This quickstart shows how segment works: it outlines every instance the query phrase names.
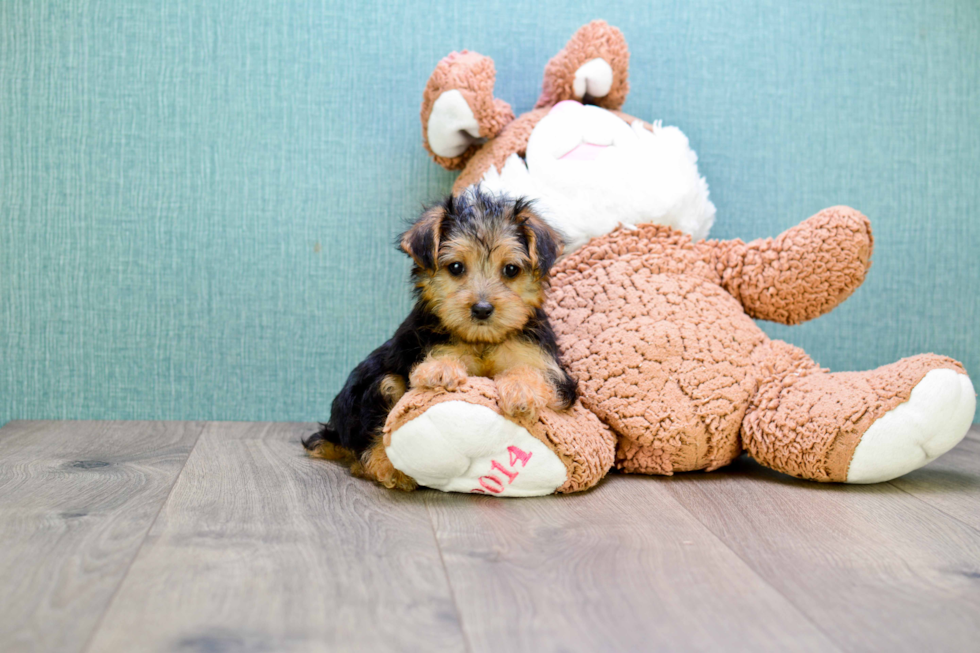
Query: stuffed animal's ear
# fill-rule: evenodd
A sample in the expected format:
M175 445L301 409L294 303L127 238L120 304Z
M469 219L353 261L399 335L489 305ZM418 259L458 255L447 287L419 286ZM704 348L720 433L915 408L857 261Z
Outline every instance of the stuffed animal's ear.
M542 93L537 102L536 108L551 106L565 100L575 100L613 110L619 109L625 101L629 89L628 80L629 51L625 39L619 30L600 20L596 20L580 28L565 46L546 66Z
M418 267L427 270L436 270L443 221L448 213L443 203L426 210L414 224L406 232L401 235L399 245L402 250L410 256Z
M496 136L515 117L511 108L506 102L494 98L495 67L491 58L466 50L452 53L441 61L431 75L424 92L421 115L424 145L435 161L447 169L461 169L484 141Z
M522 197L515 202L514 211L515 219L518 223L527 242L529 258L536 276L541 277L547 276L551 268L562 253L564 248L564 241L561 235L544 221L533 209L530 202Z

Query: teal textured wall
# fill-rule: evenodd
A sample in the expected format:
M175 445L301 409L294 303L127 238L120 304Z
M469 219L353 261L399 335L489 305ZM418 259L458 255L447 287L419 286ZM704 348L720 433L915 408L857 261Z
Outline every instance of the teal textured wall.
M713 236L751 238L776 234L830 204L849 203L871 216L877 240L873 268L863 288L831 315L794 329L765 325L769 333L805 347L819 363L841 371L873 367L921 351L957 356L980 380L980 4L973 0L845 0L534 2L517 11L511 2L176 0L165 2L2 0L0 18L0 423L16 418L174 418L308 420L327 417L329 402L351 367L391 332L409 307L407 260L392 247L393 236L422 203L449 191L453 176L430 163L421 146L418 107L427 76L442 55L466 47L494 57L498 71L497 93L520 112L532 107L544 65L579 25L599 16L622 28L632 48L630 114L679 126L691 137L719 212Z

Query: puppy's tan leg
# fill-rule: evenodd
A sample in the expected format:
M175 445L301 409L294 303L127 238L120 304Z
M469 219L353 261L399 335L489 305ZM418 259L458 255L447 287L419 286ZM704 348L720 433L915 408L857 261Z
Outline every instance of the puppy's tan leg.
M495 382L498 390L500 407L506 415L513 417L526 418L532 420L536 419L539 410L555 401L555 394L551 385L545 378L543 372L528 366L517 366L495 377Z
M414 367L410 375L410 386L415 387L429 389L443 388L452 391L465 385L468 377L466 369L462 362L457 359L448 357L430 357Z
M351 450L332 443L325 440L322 440L316 444L314 448L308 451L309 457L338 461L346 465L350 465L356 461L356 454Z
M360 459L351 465L351 475L375 481L390 489L396 489L404 491L416 490L417 484L413 479L394 468L387 456L381 437L377 437L371 447L363 453Z

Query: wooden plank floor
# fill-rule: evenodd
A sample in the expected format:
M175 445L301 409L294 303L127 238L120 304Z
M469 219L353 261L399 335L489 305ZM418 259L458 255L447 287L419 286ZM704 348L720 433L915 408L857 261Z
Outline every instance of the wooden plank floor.
M891 483L872 486L812 485L773 473L744 458L720 472L662 478L612 475L593 491L579 495L510 500L422 491L404 495L352 478L339 466L306 458L297 441L313 428L308 424L77 422L14 422L0 429L0 651L158 651L162 652L281 651L770 651L977 651L980 647L980 428L937 462Z

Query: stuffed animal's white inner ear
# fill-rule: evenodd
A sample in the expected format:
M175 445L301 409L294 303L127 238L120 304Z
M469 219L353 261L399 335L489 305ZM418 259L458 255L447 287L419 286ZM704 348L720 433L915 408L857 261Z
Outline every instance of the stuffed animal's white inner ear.
M476 140L480 138L480 127L471 109L459 90L454 89L441 94L433 105L427 125L427 138L430 149L439 156L450 158L461 155Z
M600 98L606 96L611 89L613 81L613 71L611 67L604 59L596 58L585 63L576 71L573 82L573 91L576 97L581 99L587 94L592 97Z

